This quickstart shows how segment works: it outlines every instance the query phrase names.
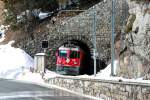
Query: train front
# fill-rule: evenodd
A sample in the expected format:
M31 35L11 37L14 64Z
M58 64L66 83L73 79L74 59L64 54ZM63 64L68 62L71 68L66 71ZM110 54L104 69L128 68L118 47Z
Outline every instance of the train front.
M56 71L61 74L76 75L80 74L79 73L80 68L81 66L81 62L83 58L83 54L79 47L65 47L63 46L59 48L56 54L57 61L56 62Z

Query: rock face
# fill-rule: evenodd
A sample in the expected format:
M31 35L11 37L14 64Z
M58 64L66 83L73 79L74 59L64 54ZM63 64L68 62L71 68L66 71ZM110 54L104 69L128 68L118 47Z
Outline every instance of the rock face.
M150 71L150 4L148 0L143 1L136 3L138 2L128 0L130 17L129 17L126 28L126 35L125 40L126 46L119 56L120 60L120 66L118 69L118 76L121 76L129 78L133 78L143 77L146 79L150 79L150 75L149 77ZM120 41L116 42L117 43Z

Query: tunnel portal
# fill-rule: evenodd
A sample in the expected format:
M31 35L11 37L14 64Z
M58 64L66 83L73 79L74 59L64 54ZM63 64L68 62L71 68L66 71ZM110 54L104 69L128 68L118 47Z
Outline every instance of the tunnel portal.
M94 63L92 56L93 56L92 51L94 49L89 48L87 44L80 40L73 39L68 41L67 41L63 43L62 44L60 47L62 46L66 47L70 46L69 47L75 46L76 48L76 46L80 48L84 53L84 58L81 63L79 70L79 75L88 74L88 75L92 75L94 72L94 65L93 61ZM97 60L97 72L101 70L99 69L103 69L105 66L106 68L106 66L105 62L97 58L96 62Z

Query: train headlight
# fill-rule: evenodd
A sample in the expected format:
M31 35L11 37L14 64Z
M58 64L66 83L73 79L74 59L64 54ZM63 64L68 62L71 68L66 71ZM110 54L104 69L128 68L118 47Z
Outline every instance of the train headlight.
M69 57L68 59L67 57L66 62L69 63L70 61Z
M74 64L77 64L77 62L74 62Z
M61 63L61 61L58 61L58 63Z

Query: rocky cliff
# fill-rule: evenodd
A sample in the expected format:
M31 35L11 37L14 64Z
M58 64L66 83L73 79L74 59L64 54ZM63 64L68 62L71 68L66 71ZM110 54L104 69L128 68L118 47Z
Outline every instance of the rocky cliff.
M129 9L130 16L129 16L127 24L125 28L125 43L124 47L118 46L119 42L120 44L122 43L118 41L116 42L118 49L119 50L121 51L119 55L119 60L120 58L119 65L120 65L117 72L118 72L118 76L121 76L129 78L133 78L143 77L146 79L150 79L150 4L149 0L126 0L128 1ZM122 50L119 49L122 48Z

